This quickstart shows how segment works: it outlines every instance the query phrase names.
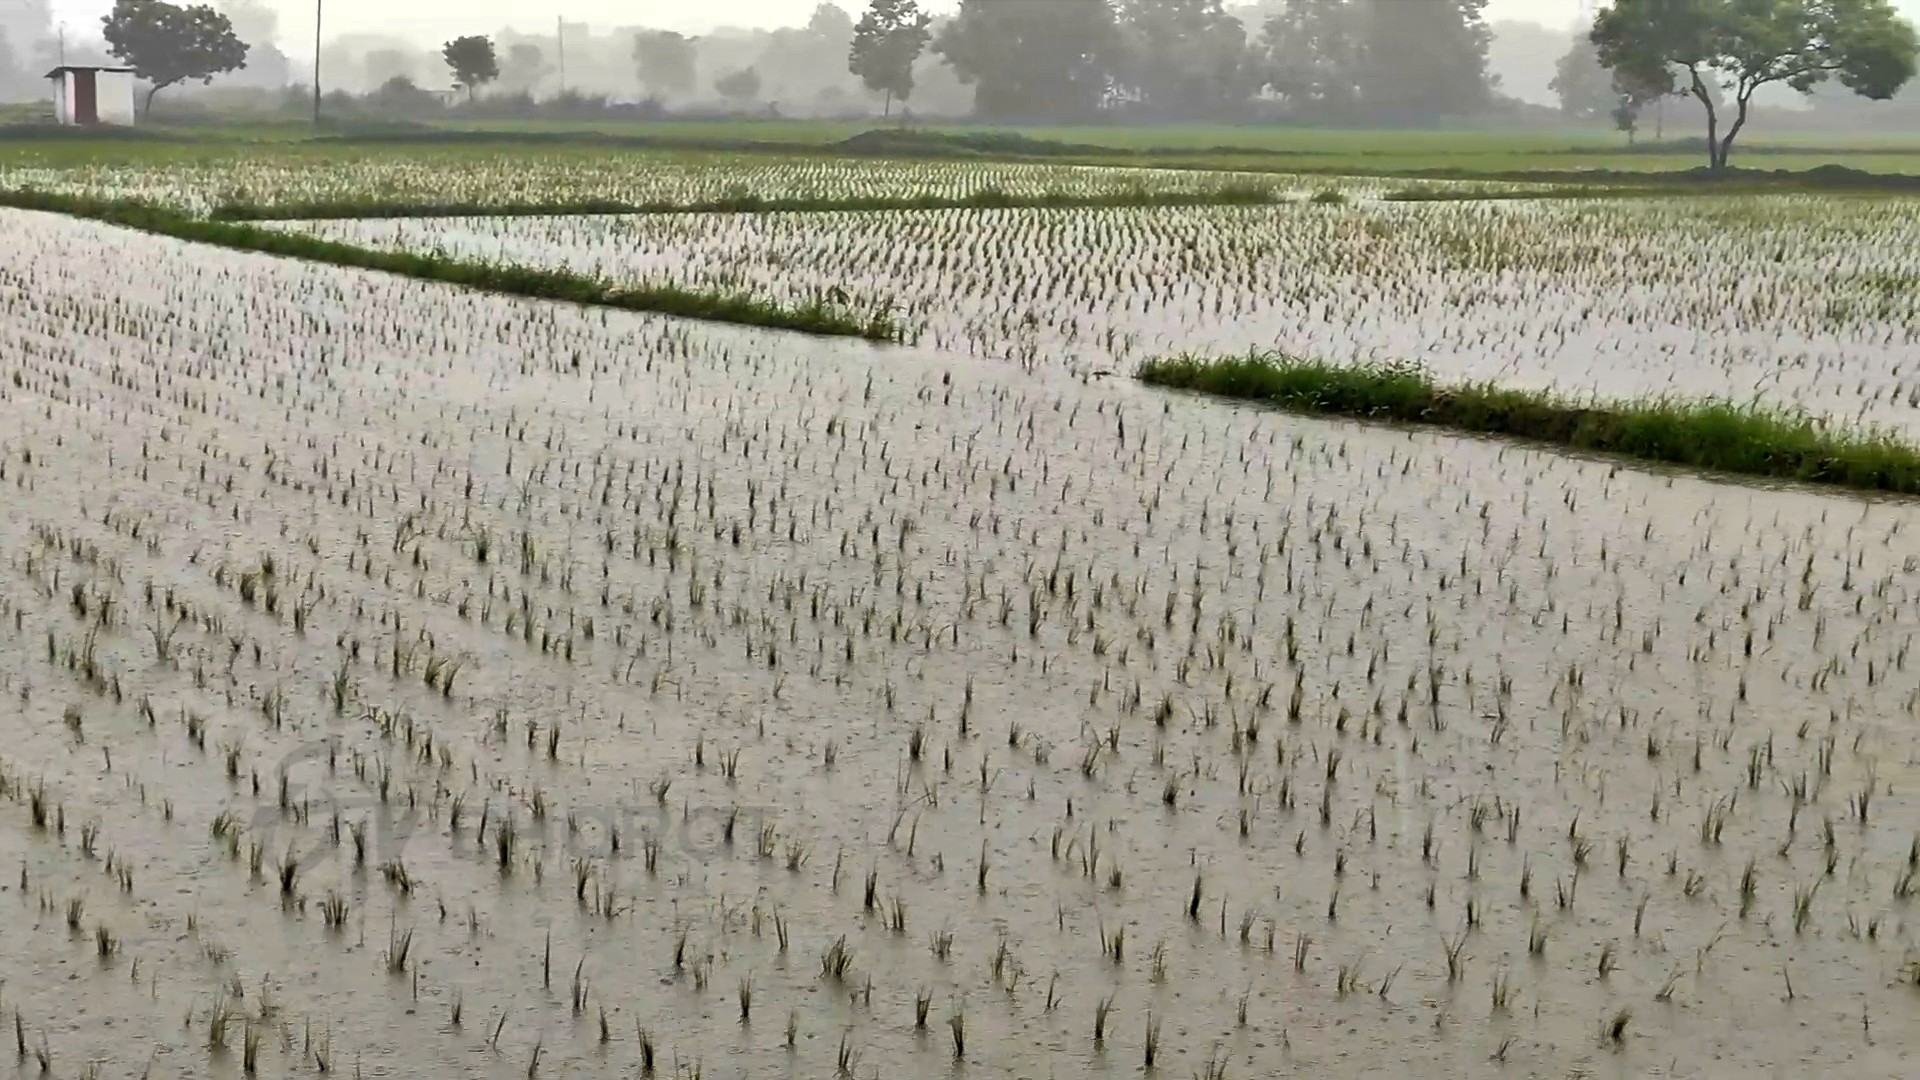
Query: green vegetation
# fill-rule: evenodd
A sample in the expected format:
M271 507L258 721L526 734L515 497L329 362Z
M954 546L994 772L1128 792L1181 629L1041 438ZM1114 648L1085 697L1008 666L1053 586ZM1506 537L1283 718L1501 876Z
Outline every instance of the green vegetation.
M883 115L890 115L894 100L909 101L915 84L913 66L930 39L931 15L921 11L916 0L871 0L867 10L855 27L849 54L849 71L860 78L868 90L884 93Z
M1257 352L1244 357L1212 358L1181 356L1148 361L1136 373L1142 383L1267 403L1289 411L1428 425L1469 432L1511 436L1591 451L1723 472L1906 494L1920 494L1920 449L1880 433L1839 430L1787 412L1717 401L1696 402L1657 400L1616 403L1579 403L1541 392L1505 389L1489 385L1440 386L1421 368L1403 365L1346 366Z
M445 43L441 55L451 71L455 85L465 88L469 101L473 98L476 88L491 82L499 77L500 69L493 42L485 36L469 35L456 38Z
M0 206L59 213L199 243L389 273L510 295L830 336L893 340L899 336L893 321L884 315L861 316L822 300L793 308L735 293L689 290L670 285L618 286L599 279L562 270L528 268L499 263L376 250L230 222L209 221L140 202L87 199L30 191L0 192Z

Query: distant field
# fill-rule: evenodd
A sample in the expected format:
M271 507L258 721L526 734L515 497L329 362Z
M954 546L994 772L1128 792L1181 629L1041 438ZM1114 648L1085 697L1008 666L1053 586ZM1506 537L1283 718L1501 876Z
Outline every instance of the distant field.
M839 155L696 152L568 144L414 145L287 144L236 148L154 143L89 160L67 144L42 157L0 158L0 193L44 193L99 200L136 200L192 214L233 219L310 218L691 211L936 209L944 206L1185 205L1241 204L1356 195L1417 194L1420 198L1511 194L1524 185L1456 180L1428 181L1128 167L1088 167L1060 161L923 158L876 160Z
M1376 153L1387 147L1403 153L1442 153L1521 154L1625 148L1628 140L1620 133L1588 126L1522 131L1447 129L1394 130L1305 128L1275 125L1093 125L1027 126L934 122L907 129L957 134L1011 133L1033 140L1104 147L1122 151L1240 149L1252 151L1326 155ZM443 130L552 132L580 131L642 137L729 138L800 144L832 142L886 126L876 119L861 121L772 120L616 122L543 121L487 121L438 125ZM1920 154L1920 133L1833 133L1802 131L1774 132L1751 127L1744 138L1752 146L1831 148L1842 152L1899 151ZM1668 142L1698 135L1691 124L1668 123Z
M1705 162L1691 129L1669 125L1667 143L1629 148L1619 134L1589 129L1537 132L1437 131L1350 131L1248 126L996 128L978 125L940 125L910 129L904 138L921 144L867 149L876 156L1040 157L1058 164L1109 164L1267 172L1392 176L1436 172L1478 176L1605 171L1650 174L1695 170ZM298 167L412 156L429 146L436 160L496 160L513 153L511 137L524 134L529 154L605 156L610 141L631 142L632 147L679 154L733 151L807 154L876 130L871 122L763 121L627 123L492 122L314 140L305 125L256 125L220 130L200 127L156 131L148 138L12 138L0 140L0 164L57 167L206 164L269 154L278 162ZM1796 171L1835 165L1870 173L1920 175L1920 135L1769 132L1762 127L1733 156L1736 167Z
M1081 126L1014 128L944 123L923 129L943 135L978 136L1005 134L1077 148L1098 148L1129 159L1149 155L1162 165L1264 171L1394 174L1445 169L1487 174L1600 170L1635 172L1683 171L1700 167L1706 158L1691 127L1671 124L1664 144L1629 147L1623 134L1589 128L1519 132L1452 130L1389 131L1308 129L1272 126ZM1751 131L1734 161L1745 168L1799 170L1834 164L1871 172L1920 174L1920 133L1771 132ZM552 133L561 130L588 130L600 135L695 141L734 139L801 146L831 144L873 129L872 123L740 121L736 122L568 125L538 122L466 125L468 130Z

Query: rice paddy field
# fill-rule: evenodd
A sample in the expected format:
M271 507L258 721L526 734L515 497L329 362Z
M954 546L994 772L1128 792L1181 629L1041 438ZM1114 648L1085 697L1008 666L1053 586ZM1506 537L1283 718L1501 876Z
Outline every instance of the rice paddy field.
M887 314L905 339L884 344L562 304L197 243L54 213L0 208L0 701L0 903L17 905L0 940L0 1027L20 1076L1364 1076L1911 1076L1920 1042L1920 795L1915 795L1920 511L1911 500L1748 483L1425 429L1311 418L1146 386L1127 376L1149 357L1270 350L1340 361L1418 361L1441 375L1603 398L1718 397L1911 437L1918 427L1912 203L1864 196L1386 201L1392 180L1278 182L1270 204L280 221L285 234ZM622 200L698 201L706 192L1037 191L1201 181L1022 165L694 164L302 176L267 159L211 179L173 170L7 174L10 187L148 200L200 215L230 203L531 201L558 183Z
M245 155L164 145L111 156L75 156L56 145L0 159L0 190L30 190L97 199L137 200L202 215L242 206L252 214L296 217L319 208L346 214L355 206L498 209L596 203L669 208L745 199L826 204L884 200L957 200L992 194L1011 199L1139 200L1230 191L1242 199L1259 194L1279 202L1329 190L1370 197L1392 192L1507 192L1545 187L1488 181L1394 180L1363 175L1325 177L1266 172L981 161L911 160L896 161L792 155L687 154L627 150L596 153L562 147L485 155L468 149L342 148L327 156L296 148Z
M808 160L675 162L669 155L625 156L600 165L557 158L550 166L511 157L488 166L447 169L437 162L383 155L354 168L315 171L267 158L155 169L139 167L14 168L0 176L4 185L103 198L136 198L202 213L231 202L295 206L363 198L481 205L600 199L637 203L711 200L748 192L763 198L838 199L958 195L993 187L1017 196L1053 192L1080 194L1131 189L1186 190L1223 181L1203 173L1150 170L1113 170L1055 166Z
M663 281L803 302L828 291L858 311L891 315L911 339L943 351L1084 371L1129 370L1145 358L1191 349L1228 353L1264 348L1336 360L1417 360L1450 377L1621 398L1677 396L1757 400L1850 420L1920 431L1920 216L1913 201L1784 197L1380 202L1177 208L1007 209L812 214L623 216L337 221L286 225L332 241L572 270L621 282Z

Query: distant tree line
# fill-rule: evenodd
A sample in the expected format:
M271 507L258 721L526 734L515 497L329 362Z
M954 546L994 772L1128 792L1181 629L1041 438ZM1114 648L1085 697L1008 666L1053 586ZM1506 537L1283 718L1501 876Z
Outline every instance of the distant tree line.
M784 115L783 107L804 113L966 112L1000 122L1126 122L1270 120L1345 126L1420 126L1512 108L1489 72L1488 0L1008 0L965 0L937 17L915 0L863 0L858 18L835 3L819 3L805 27L688 36L642 26L595 34L583 26L565 27L565 39L513 33L456 35L433 55L376 39L335 40L322 54L331 85L361 91L327 100L362 112L420 115L447 108L520 115L624 110L659 115L671 108ZM1852 100L1888 100L1910 81L1915 70L1916 34L1888 0L1609 0L1561 58L1551 87L1568 119L1615 125L1633 139L1651 110L1658 128L1674 103L1677 123L1704 118L1710 167L1722 169L1756 114L1755 95L1783 88L1836 115ZM275 15L262 0L216 0L215 4L117 0L101 28L110 55L134 68L152 97L170 86L232 80L261 65L270 86L287 83L287 60L271 46ZM13 35L30 34L50 18L49 0L9 0L0 11L0 91L27 80Z
M856 23L841 6L822 2L804 27L763 30L725 30L701 37L639 26L598 32L578 23L565 25L565 39L506 31L491 36L465 35L452 55L444 45L434 57L378 39L334 41L323 54L323 69L334 72L329 85L358 90L357 103L369 109L404 102L411 113L446 103L436 91L452 87L468 112L527 115L546 109L572 115L591 110L659 115L670 109L764 113L863 113L891 108L884 95L864 96L860 81L847 66ZM948 100L946 112L965 108ZM944 81L955 91L959 84L950 77ZM935 60L923 57L922 70Z
M951 16L935 17L916 0L868 0L857 21L836 5L822 3L804 30L772 32L757 58L726 50L727 41L648 28L630 32L632 82L645 97L663 102L692 100L706 93L737 109L776 105L798 69L831 81L836 69L888 113L914 103L924 83L939 81L970 96L971 112L985 119L1008 121L1230 120L1261 116L1334 123L1418 124L1484 109L1493 96L1486 63L1490 32L1482 14L1486 0L1265 0L1265 7L1230 8L1226 0L963 0ZM469 93L494 81L509 82L509 71L545 70L546 55L528 44L523 58L494 56L491 76L478 40L461 39L460 54L473 62L460 65L446 53L454 84ZM378 80L383 93L403 89L433 74L410 69Z
M957 14L940 28L930 45L976 93L976 112L992 119L1076 120L1108 115L1150 120L1229 119L1258 114L1316 122L1379 124L1423 123L1485 109L1495 90L1486 68L1490 31L1482 13L1487 0L1273 0L1254 8L1230 9L1224 0L962 0Z
M1485 65L1490 33L1481 13L1486 0L1266 0L1233 8L1226 0L962 0L956 11L936 17L917 0L866 0L857 20L837 4L821 3L805 28L690 36L637 27L608 36L571 27L566 52L572 79L561 83L560 41L527 35L460 35L431 57L395 44L359 49L338 41L323 52L322 69L335 85L361 91L369 101L407 102L418 110L447 90L476 102L484 95L553 97L565 90L676 103L716 101L736 110L774 110L802 95L801 109L858 109L870 101L883 115L921 105L929 95L937 112L969 111L993 121L1228 120L1259 116L1333 123L1420 123L1482 109L1494 90ZM157 0L119 0L105 23L113 54L140 69L152 90L236 73L251 63L250 39L227 12L260 7L257 0L220 0L219 7Z

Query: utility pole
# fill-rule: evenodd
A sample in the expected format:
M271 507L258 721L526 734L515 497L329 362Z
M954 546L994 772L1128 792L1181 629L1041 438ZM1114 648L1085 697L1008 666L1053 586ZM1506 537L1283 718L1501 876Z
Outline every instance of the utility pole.
M564 97L566 93L566 75L564 41L564 16L556 16L556 39L557 45L560 95Z
M58 33L58 44L59 66L66 66L66 49L65 40L66 24L63 22L59 24Z
M315 36L313 82L313 124L317 128L321 122L322 95L321 86L321 40L323 5L324 0L316 0Z

